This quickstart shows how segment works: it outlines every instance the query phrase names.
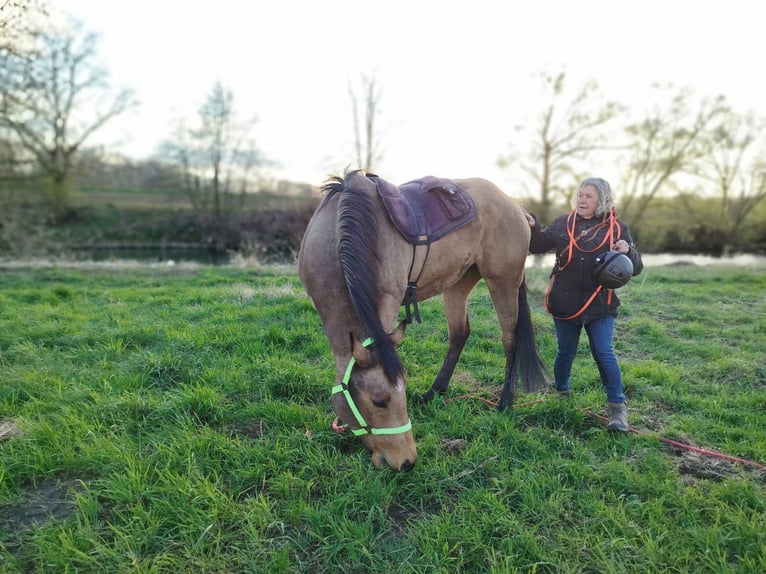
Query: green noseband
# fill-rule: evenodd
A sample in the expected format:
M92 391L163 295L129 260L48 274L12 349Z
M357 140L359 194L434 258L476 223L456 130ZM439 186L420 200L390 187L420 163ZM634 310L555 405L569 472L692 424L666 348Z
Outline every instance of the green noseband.
M360 428L356 429L352 429L352 433L356 436L364 435L369 433L375 435L390 435L402 433L411 430L412 425L410 420L404 425L390 428L373 428L368 425L355 403L350 393L348 384L350 380L352 369L356 362L355 358L353 354L347 367L341 384L337 385L332 388L332 396L340 392L344 395L351 410ZM372 338L368 338L361 344L365 347L369 347L374 342Z

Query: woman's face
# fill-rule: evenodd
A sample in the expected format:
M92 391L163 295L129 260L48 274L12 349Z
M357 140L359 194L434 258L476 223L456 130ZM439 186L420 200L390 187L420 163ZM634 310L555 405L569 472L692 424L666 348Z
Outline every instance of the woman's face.
M599 197L597 189L591 185L586 185L579 189L576 202L576 211L579 216L585 219L590 219L595 217Z

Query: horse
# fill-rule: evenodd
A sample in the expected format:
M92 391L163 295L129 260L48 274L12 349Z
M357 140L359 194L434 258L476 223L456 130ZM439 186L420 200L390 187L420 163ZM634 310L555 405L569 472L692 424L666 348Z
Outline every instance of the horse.
M465 193L475 206L475 216L459 228L431 243L415 245L395 227L377 189L384 180L358 169L341 176L330 176L321 189L324 195L306 227L298 255L298 272L302 283L322 323L335 362L336 378L331 401L337 419L333 425L336 430L350 428L372 453L373 464L378 468L385 462L396 471L411 471L418 457L407 410L405 370L395 348L403 338L408 320L398 320L400 310L407 298L407 316L415 287L415 304L442 293L449 343L440 371L422 399L427 402L447 390L454 369L469 336L468 296L479 281L484 278L499 321L506 364L504 383L498 407L502 411L514 402L516 379L521 376L527 392L538 391L546 382L546 374L535 345L531 316L526 297L525 266L531 232L522 207L491 182L481 178L446 180Z

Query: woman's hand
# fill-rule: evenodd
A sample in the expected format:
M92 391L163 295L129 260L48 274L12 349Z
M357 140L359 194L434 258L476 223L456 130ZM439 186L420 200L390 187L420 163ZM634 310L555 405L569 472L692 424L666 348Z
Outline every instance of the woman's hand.
M535 219L530 213L525 210L524 209L524 214L527 220L530 227L530 228L534 228L535 226Z
M615 243L614 248L617 251L621 253L626 254L630 251L630 246L625 240L621 239Z

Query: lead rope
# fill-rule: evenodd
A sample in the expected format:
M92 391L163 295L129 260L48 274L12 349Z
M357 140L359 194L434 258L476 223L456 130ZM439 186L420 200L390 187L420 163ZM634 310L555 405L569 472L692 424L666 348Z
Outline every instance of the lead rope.
M675 447L709 457L716 458L749 466L766 471L766 465L761 464L750 460L719 452L691 445L663 437L655 434L629 427L629 432L637 435L652 436L660 441ZM582 409L586 415L603 422L609 422L606 417L597 414L588 409Z
M603 220L600 224L584 230L580 235L580 239L584 239L591 231L595 234L599 230L608 225L608 230L603 239L595 248L589 250L580 246L574 232L576 224L576 210L572 210L568 216L567 223L567 233L569 237L567 260L552 276L545 293L545 302L546 310L552 314L548 303L551 290L558 271L562 271L570 264L575 248L584 253L592 253L601 249L609 242L609 249L613 248L615 240L615 228L618 240L621 234L614 208L608 213L609 224ZM603 286L599 284L593 293L578 312L568 317L554 317L560 320L572 320L583 314L602 290ZM613 289L607 289L607 305L611 304Z
M689 451L704 456L725 460L730 462L752 467L766 472L766 465L757 462L704 448L698 447L664 437L648 431L639 430L630 426L628 432L633 434L652 437L664 443L680 449ZM455 400L471 398L478 400L490 406L497 408L499 403L481 397L468 394L464 394L443 400L446 404ZM594 412L587 407L581 410L588 416L605 423L609 421L607 418ZM540 399L521 404L512 405L512 408L520 408L534 405L542 402L546 399Z

